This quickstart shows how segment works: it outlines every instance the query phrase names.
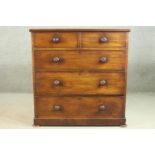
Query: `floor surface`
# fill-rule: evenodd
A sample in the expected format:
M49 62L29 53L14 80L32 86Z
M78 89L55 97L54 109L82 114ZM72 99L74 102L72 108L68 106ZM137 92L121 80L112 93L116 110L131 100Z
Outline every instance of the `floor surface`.
M7 93L1 93L0 96L0 128L37 128L33 126L33 95L31 94L8 93ZM130 93L127 95L126 114L127 122L127 126L123 129L134 128L151 128L155 129L155 93ZM38 128L50 128L52 127L36 127ZM121 128L123 127L110 127L111 128ZM109 128L109 127L105 127L105 128Z

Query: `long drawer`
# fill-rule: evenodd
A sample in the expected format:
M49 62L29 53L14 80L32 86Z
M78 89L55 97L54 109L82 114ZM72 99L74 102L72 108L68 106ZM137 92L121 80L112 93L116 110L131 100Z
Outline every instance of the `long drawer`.
M108 118L120 118L124 117L124 97L118 97L120 96L114 97L66 97L49 97L42 96L44 97L36 97L36 118L65 118L103 118L101 119Z
M125 69L126 57L126 52L124 51L78 51L35 51L34 56L35 54L35 61L34 59L36 71L37 70L44 70L48 71L57 70L55 71L64 70L123 70Z
M96 72L37 72L35 78L36 76L35 82L36 88L36 93L41 95L46 94L63 95L68 94L72 95L73 94L77 95L78 94L82 95L87 94L92 94L96 95L100 94L109 95L121 95L124 93L125 87L125 79L124 72L109 73L101 72L100 73Z

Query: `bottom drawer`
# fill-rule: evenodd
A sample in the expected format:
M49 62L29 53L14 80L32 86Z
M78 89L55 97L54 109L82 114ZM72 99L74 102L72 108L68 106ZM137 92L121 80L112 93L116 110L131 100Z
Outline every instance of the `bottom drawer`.
M85 118L92 119L98 119L102 118L106 119L117 118L124 118L124 98L123 96L111 97L108 96L104 97L48 97L42 96L44 97L36 97L35 112L36 112L35 116L36 120L37 118L46 119L74 119L72 118L81 119L87 119Z

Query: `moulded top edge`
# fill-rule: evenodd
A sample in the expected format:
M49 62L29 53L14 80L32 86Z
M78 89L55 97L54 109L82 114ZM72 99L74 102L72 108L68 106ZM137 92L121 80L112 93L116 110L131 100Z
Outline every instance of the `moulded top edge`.
M61 28L63 29L31 29L28 31L33 32L53 32L51 31L56 32L57 31L66 32L64 31L69 32L69 31L72 32L94 32L92 31L97 32L102 32L100 31L110 32L130 32L130 29L65 29Z

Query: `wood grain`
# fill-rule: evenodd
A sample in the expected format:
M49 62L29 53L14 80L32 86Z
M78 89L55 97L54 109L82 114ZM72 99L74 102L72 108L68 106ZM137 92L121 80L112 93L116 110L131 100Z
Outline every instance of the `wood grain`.
M49 32L41 33L39 32L34 34L34 46L37 47L43 48L43 47L60 48L76 48L78 44L78 37L77 33L73 32ZM59 37L60 38L60 42L56 43L51 41L55 37Z
M30 29L30 32L44 32L42 33L47 32L130 32L130 30L128 29L110 29L96 28L69 28L65 29L67 28L63 28L57 29L54 28L50 29Z
M59 126L100 126L102 125L107 126L125 125L126 122L125 115L126 87L127 79L127 68L128 46L128 32L131 30L125 29L65 29L31 29L30 32L32 32L33 70L34 103L34 113L35 111L34 125ZM105 57L107 61L104 62ZM62 60L58 62L57 60Z
M35 54L35 66L36 70L38 70L45 71L43 70L50 71L57 71L70 70L74 70L78 71L79 70L111 70L115 71L116 70L120 70L124 71L125 70L126 56L126 52L124 51L116 51L118 52L112 51L99 51L95 50L97 51L36 51ZM56 56L57 57L61 60L59 62L55 63L54 64L53 60ZM105 59L106 57L106 62L101 63L100 59L104 57Z
M106 48L110 47L111 49L113 46L113 49L117 48L126 47L126 33L116 32L118 33L114 32L116 33L110 32L86 32L82 33L82 42L81 40L82 44L82 47L85 48ZM100 42L100 38L104 36L108 38L108 42L104 43Z
M126 125L126 119L124 118L106 118L108 119L100 118L101 119L97 118L98 119L92 118L81 118L83 119L79 118L80 119L74 118L68 118L70 119L62 118L55 118L57 119L51 118L52 119L44 118L46 119L39 118L35 118L34 121L34 125L45 126L122 126Z
M36 97L36 110L37 108L36 118L42 118L42 119L46 118L50 119L51 118L77 118L122 118L124 117L123 106L124 102L124 98L122 97L60 97ZM56 105L62 106L60 111L56 111L52 108ZM106 106L104 107L106 108L102 111L100 111L99 107L102 105Z
M35 81L36 83L36 93L41 95L46 94L52 94L57 95L64 94L78 94L82 95L86 94L90 94L117 95L122 95L124 92L125 84L125 80L124 73L98 73L80 72L72 73L66 72L62 73L58 72L50 73L52 72L37 72ZM100 79L101 80L106 80L107 84L103 86L99 86ZM61 84L62 85L56 86L53 84L54 80L60 80Z

